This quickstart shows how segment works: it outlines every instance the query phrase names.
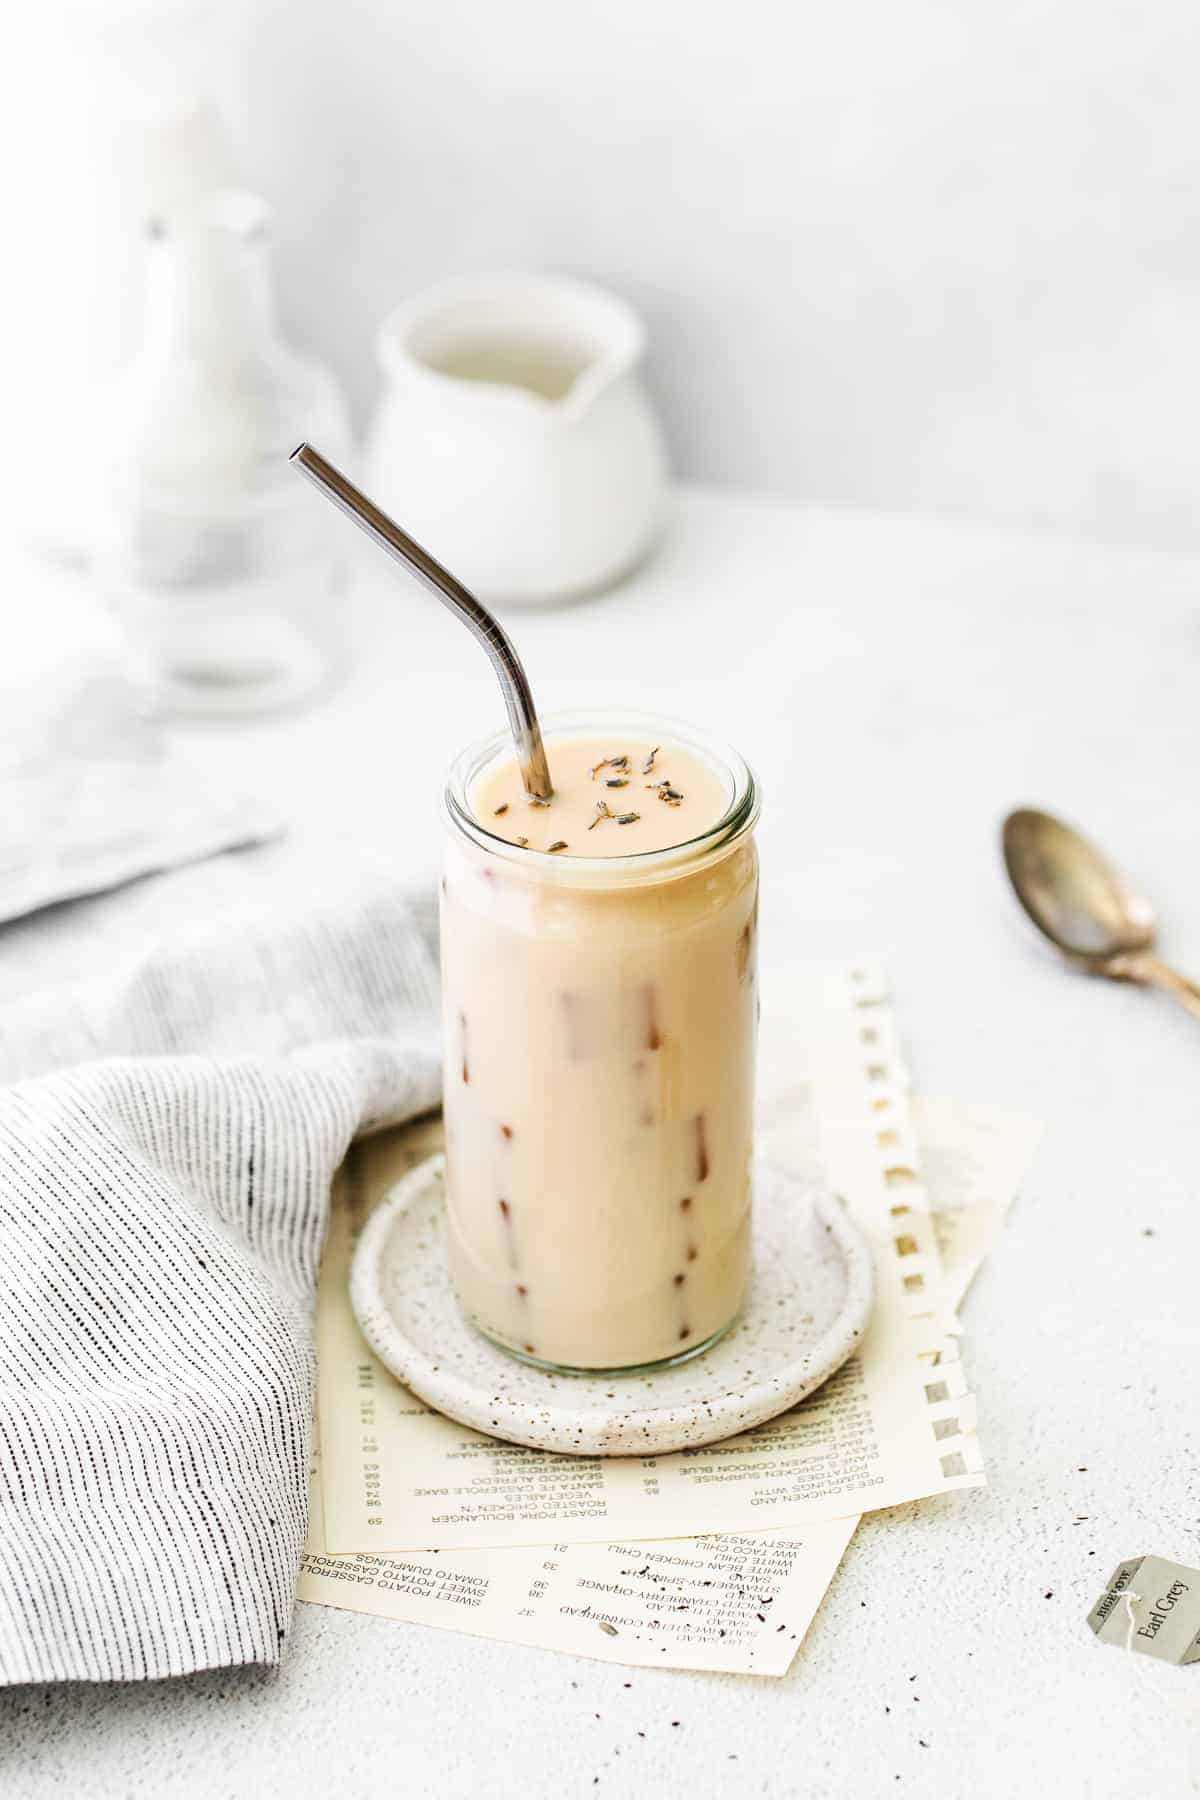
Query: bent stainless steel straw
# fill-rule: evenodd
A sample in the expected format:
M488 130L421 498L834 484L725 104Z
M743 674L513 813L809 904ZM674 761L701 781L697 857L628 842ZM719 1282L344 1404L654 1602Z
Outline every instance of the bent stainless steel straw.
M498 621L467 588L309 444L303 442L291 454L290 460L330 500L396 561L404 565L456 613L485 649L500 681L525 790L532 797L548 801L553 791L545 750L530 686L514 644Z

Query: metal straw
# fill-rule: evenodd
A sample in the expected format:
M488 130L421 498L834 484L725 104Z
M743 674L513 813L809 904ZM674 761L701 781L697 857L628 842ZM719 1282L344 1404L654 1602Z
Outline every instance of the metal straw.
M445 568L312 447L305 442L291 453L290 461L342 511L395 560L404 565L460 617L487 652L500 682L525 789L532 798L551 799L553 789L538 719L527 677L512 641L495 617Z

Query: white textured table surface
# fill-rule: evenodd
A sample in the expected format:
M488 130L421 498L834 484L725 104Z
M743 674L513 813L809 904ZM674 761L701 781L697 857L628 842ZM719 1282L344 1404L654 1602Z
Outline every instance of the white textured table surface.
M909 1057L922 1090L1037 1113L1048 1132L1006 1237L966 1305L968 1365L977 1390L992 1486L866 1519L787 1680L622 1669L314 1607L300 1607L284 1666L138 1687L23 1689L0 1694L0 1787L13 1796L274 1796L690 1794L1008 1796L1030 1783L1057 1795L1181 1794L1200 1789L1200 1667L1180 1671L1096 1645L1084 1617L1117 1560L1152 1551L1200 1566L1196 1277L1200 1267L1200 1028L1163 1000L1063 973L1032 939L999 877L995 827L1010 804L1040 801L1090 827L1163 903L1167 951L1200 969L1200 835L1197 830L1200 567L1171 558L692 492L660 556L639 578L600 601L515 621L543 707L616 700L717 725L749 754L764 779L765 974L773 955L880 953L890 967ZM435 603L369 562L359 563L368 650L352 684L318 711L253 729L189 734L213 762L276 792L295 818L410 841L416 858L434 859L439 778L455 749L498 716L488 668ZM44 607L23 585L6 597L10 629ZM71 612L47 578L46 617Z

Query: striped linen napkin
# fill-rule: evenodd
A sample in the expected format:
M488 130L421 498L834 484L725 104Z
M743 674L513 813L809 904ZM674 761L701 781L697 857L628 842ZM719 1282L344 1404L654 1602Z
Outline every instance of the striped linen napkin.
M332 1175L354 1135L427 1112L440 1098L430 904L407 895L400 872L334 845L307 849L286 842L230 853L23 919L0 929L0 1233L0 1682L142 1679L280 1658L305 1534L313 1370L311 1311Z

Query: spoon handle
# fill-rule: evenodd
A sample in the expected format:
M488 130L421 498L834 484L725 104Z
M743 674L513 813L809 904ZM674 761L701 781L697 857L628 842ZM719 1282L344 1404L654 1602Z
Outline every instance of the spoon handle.
M1200 986L1187 978L1150 952L1140 952L1114 959L1114 971L1127 979L1156 987L1169 994L1193 1016L1200 1018Z

